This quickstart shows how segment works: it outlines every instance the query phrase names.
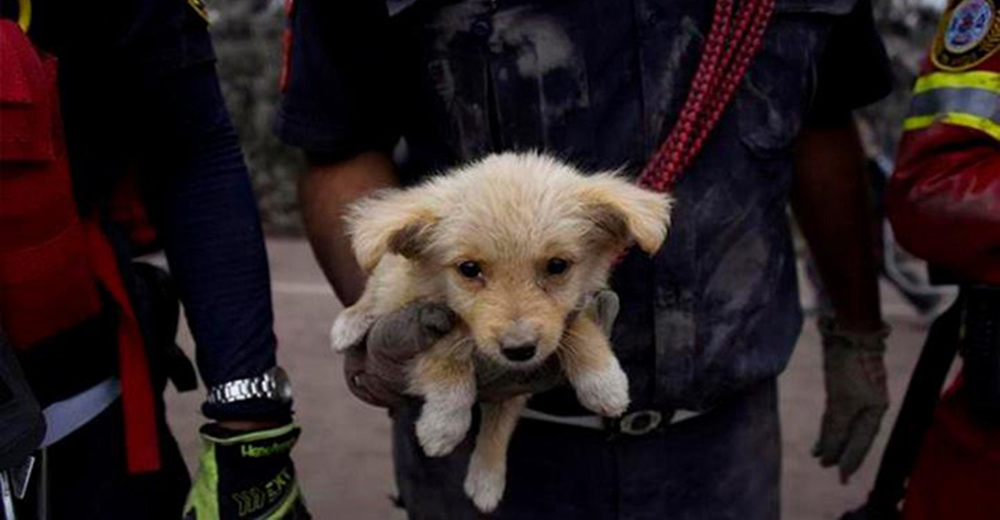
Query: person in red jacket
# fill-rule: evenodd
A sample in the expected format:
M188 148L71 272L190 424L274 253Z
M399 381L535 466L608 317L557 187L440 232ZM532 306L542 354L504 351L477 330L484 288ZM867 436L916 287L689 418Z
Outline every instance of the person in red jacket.
M1000 285L1000 52L1000 24L994 0L967 0L959 2L946 12L928 61L914 88L911 110L905 121L897 168L890 182L887 197L889 215L898 240L908 250L936 265L982 283Z
M898 240L907 249L945 271L963 287L963 322L960 348L964 359L963 373L942 398L912 471L903 508L904 520L964 519L969 520L1000 518L1000 329L1000 180L1000 18L995 0L952 0L944 15L930 54L915 87L895 172L887 190L887 210Z

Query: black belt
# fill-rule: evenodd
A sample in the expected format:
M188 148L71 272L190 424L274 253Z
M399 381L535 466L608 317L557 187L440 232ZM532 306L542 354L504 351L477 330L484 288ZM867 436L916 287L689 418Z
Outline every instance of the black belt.
M707 412L696 412L685 410L664 411L660 410L639 410L628 413L619 418L607 418L595 415L577 416L564 416L551 414L527 408L522 413L522 418L545 422L631 436L643 436L651 433L663 427L686 421L702 415Z

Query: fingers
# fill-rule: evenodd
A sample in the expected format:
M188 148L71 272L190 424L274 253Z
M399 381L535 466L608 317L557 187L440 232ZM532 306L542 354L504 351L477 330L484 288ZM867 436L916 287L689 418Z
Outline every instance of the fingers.
M854 422L850 435L838 464L842 483L846 483L850 476L856 472L870 449L878 433L882 419L887 408L881 408L869 408L862 411Z
M381 356L386 356L401 360L408 360L427 349L452 329L456 320L454 313L442 305L432 304L413 304L377 320L370 331L366 342L369 352L376 352Z
M848 413L831 413L829 406L823 417L819 439L813 450L813 456L819 459L822 467L834 466L840 458L848 438L850 424L854 414Z
M558 358L554 356L540 367L529 373L522 373L506 371L500 372L481 366L477 367L477 378L481 382L477 391L477 400L481 402L501 402L520 395L540 393L555 388L565 381Z
M363 348L356 347L347 350L344 360L344 374L349 389L356 397L373 406L384 408L391 408L404 403L407 399L404 393L405 387L401 381L388 380L383 378L379 374L368 369L367 357Z
M857 471L871 447L878 433L882 418L886 411L886 407L867 407L853 414L833 414L825 412L819 440L813 448L812 455L818 458L822 467L838 466L841 480L844 484L849 477Z
M375 406L392 407L407 401L405 394L408 387L408 367L412 359L429 348L452 329L456 320L455 315L445 306L434 304L414 304L376 320L363 343L345 351L344 370L349 389L360 399Z
M455 314L448 308L441 304L428 304L418 307L419 320L424 332L433 342L448 334L454 326L456 319Z
M601 290L595 296L596 320L605 335L610 337L614 323L619 313L620 307L620 303L619 298L616 293L610 290Z

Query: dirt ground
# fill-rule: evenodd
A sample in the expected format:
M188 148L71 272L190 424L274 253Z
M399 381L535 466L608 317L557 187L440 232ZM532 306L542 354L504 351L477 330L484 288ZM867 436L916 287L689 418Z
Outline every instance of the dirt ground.
M340 305L327 286L304 240L270 239L269 243L277 334L280 344L279 359L294 379L297 416L305 432L295 454L301 481L313 515L319 520L399 520L405 518L389 501L394 491L390 458L389 421L385 412L365 405L350 395L343 380L340 360L328 347L328 329ZM885 439L921 345L927 326L906 307L891 289L883 288L884 310L893 330L887 359L893 404L876 445L863 467L847 486L842 486L834 471L822 470L808 454L817 433L823 406L820 348L814 323L808 322L793 359L781 380L782 437L784 446L783 511L785 520L828 520L861 503L870 488ZM197 428L203 420L198 413L201 393L175 394L168 395L169 417L192 472L198 448ZM191 351L190 337L183 338L184 347ZM810 295L804 294L804 302L808 307Z

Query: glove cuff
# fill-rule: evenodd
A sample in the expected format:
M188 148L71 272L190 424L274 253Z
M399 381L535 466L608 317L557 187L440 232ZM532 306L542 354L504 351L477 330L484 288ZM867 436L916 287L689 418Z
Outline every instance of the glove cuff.
M233 431L214 424L206 424L199 430L205 444L201 456L199 474L188 497L185 519L200 520L231 519L261 520L268 519L297 520L310 518L305 510L290 453L297 441L301 430L294 422L279 427L250 431Z
M300 428L294 421L285 425L266 429L246 431L231 430L214 423L205 424L200 429L200 434L204 440L223 446L271 440L281 437L288 436L293 442L297 440Z
M883 321L879 330L872 332L857 332L845 330L833 317L823 316L818 319L818 328L823 340L823 348L840 348L850 350L857 350L880 354L885 352L886 348L885 341L891 333L891 327Z

